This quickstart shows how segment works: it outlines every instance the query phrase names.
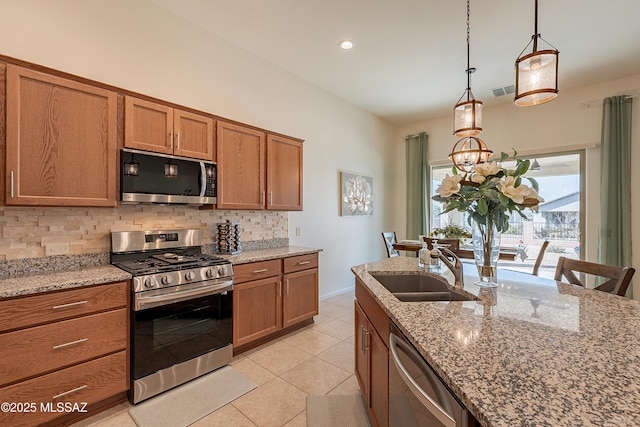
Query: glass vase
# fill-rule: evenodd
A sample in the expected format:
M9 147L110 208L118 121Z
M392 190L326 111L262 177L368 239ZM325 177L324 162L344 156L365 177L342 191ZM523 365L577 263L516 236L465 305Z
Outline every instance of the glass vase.
M484 223L479 223L474 221L472 225L472 237L475 263L478 269L479 279L475 284L482 287L497 287L496 278L497 264L500 251L501 232L498 231L493 221L489 219Z

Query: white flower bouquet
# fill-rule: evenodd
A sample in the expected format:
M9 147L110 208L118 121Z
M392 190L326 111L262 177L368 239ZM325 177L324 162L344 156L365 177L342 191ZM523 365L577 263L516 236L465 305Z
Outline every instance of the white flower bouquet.
M444 204L443 213L455 210L469 213L468 221L472 229L475 261L480 279L476 284L486 287L495 287L497 266L501 233L508 230L510 215L515 212L526 218L524 211L530 209L536 211L540 203L544 201L538 194L538 183L532 178L522 176L529 170L530 161L518 159L515 152L513 157L516 161L515 169L506 169L502 165L508 157L507 153L502 153L500 161L475 165L470 172L460 176L455 169L453 176L446 175L437 191L438 195L431 198ZM523 183L523 178L529 180L530 186Z
M515 212L526 218L524 212L527 208L537 211L538 205L544 201L538 194L538 183L532 178L522 176L529 170L530 160L517 159L515 151L513 157L516 161L515 169L506 169L501 166L508 158L507 153L502 153L501 158L498 162L490 162L475 165L470 172L460 175L455 168L452 176L446 175L437 190L438 194L431 199L443 203L443 213L455 210L469 213L468 221L471 226L473 221L479 224L492 224L500 233L508 230L510 215ZM523 179L527 179L530 185L523 183Z

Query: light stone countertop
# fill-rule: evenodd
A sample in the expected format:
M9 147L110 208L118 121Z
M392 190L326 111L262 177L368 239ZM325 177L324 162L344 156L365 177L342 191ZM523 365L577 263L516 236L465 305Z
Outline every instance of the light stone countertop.
M361 279L378 302L463 403L484 426L640 426L640 302L608 294L508 270L498 270L499 288L480 294L480 288L474 284L477 272L473 264L465 263L465 288L457 291L475 297L475 301L431 302L401 302L369 274L374 272L408 274L419 271L416 258L396 257L353 267L352 272ZM443 266L443 275L453 284L453 275Z
M85 267L78 269L12 277L8 278L0 279L0 298L5 298L30 295L39 293L108 283L122 281L131 279L131 274L110 265L104 265L100 266L95 266Z
M73 257L60 257L60 261L47 263L36 259L40 263L34 266L34 274L18 275L13 276L8 274L4 278L0 278L0 298L6 298L22 296L46 292L114 282L131 279L132 275L111 265L92 265L74 268ZM228 255L214 254L230 260L234 264L241 264L320 252L322 249L318 249L296 246L283 246L267 249L253 250L242 252L236 255ZM63 270L63 265L73 266ZM52 271L45 271L48 267Z
M321 249L312 248L297 246L285 246L281 247L278 247L267 249L244 251L238 254L234 255L214 254L230 260L234 265L275 259L294 256L317 253L323 250Z

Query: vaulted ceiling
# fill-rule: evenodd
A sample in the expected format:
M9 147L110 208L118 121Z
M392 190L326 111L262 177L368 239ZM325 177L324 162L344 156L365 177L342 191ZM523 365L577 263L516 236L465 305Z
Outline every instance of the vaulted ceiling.
M395 124L405 124L448 114L466 87L466 0L148 0L201 28L359 107ZM640 0L539 0L539 31L543 38L560 51L559 66L560 97L563 90L640 73ZM514 61L530 40L534 30L534 0L471 0L471 66L478 69L472 78L473 94L487 106L502 102L512 102L513 94L495 98L491 90L515 84ZM355 45L352 50L342 50L337 44L344 39L352 39Z

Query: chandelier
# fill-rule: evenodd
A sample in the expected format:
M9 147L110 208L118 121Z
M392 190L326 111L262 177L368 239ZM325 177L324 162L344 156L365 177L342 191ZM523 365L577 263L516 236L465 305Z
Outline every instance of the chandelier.
M552 100L558 95L558 61L559 51L544 40L538 32L538 0L535 0L535 10L534 33L530 41L520 54L515 63L516 73L516 83L514 103L517 106L530 106L542 104ZM544 50L538 50L538 42L539 39L551 47ZM533 43L533 48L532 52L523 56L524 51Z

